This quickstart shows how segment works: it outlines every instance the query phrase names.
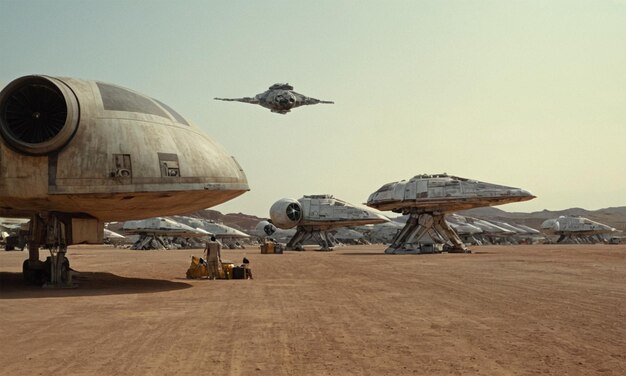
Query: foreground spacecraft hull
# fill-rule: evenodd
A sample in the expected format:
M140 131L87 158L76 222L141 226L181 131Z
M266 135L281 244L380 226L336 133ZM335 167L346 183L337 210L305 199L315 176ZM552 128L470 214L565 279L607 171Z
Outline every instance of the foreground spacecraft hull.
M522 189L483 182L442 174L437 175L418 175L407 181L403 180L385 185L370 195L367 202L368 206L381 210L390 210L394 212L409 215L406 226L396 235L386 253L420 253L419 239L427 234L433 238L440 238L446 240L449 251L458 252L468 252L467 248L457 234L444 219L445 214L459 210L517 202L529 200L535 197L530 193Z
M26 76L13 81L0 94L0 125L3 140L0 144L0 216L27 216L39 212L64 212L81 213L104 221L136 219L187 212L216 205L236 197L248 190L246 177L239 165L222 147L169 107L153 99L120 87L100 82L41 76ZM27 114L15 114L16 111L46 111L37 108L45 95L59 100L58 106L65 106L67 115L59 133L46 141L19 128ZM32 124L32 133L36 133L40 124ZM33 102L20 107L19 103L26 100ZM33 88L43 88L38 94Z
M30 218L29 259L23 265L25 280L38 281L41 271L38 248L44 246L51 250L50 284L68 284L69 267L64 256L67 245L81 243L102 243L104 221L120 221L189 212L219 204L240 195L249 189L244 172L235 160L218 144L170 107L145 95L114 85L95 81L34 75L19 78L8 84L0 93L0 216Z

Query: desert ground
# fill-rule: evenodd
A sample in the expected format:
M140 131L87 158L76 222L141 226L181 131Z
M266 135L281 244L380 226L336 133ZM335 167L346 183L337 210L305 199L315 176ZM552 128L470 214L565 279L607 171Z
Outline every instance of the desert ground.
M58 290L24 286L19 271L27 252L0 252L0 375L180 375L199 374L222 375L481 375L626 375L626 245L474 246L474 254L383 255L384 246L344 246L333 252L292 252L279 255L262 255L258 248L223 251L223 258L239 263L244 255L251 261L255 280L188 280L184 277L192 255L200 256L203 250L137 251L101 246L72 246L68 252L78 288Z

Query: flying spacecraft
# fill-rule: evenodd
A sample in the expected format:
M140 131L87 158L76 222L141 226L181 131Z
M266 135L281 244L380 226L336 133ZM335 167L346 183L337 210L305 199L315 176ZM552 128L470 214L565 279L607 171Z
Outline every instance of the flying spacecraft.
M386 217L374 211L363 208L359 208L339 199L335 198L330 194L302 196L299 200L284 198L274 203L270 209L270 216L273 224L280 229L289 229L297 226L297 231L287 244L286 248L290 250L303 250L302 243L309 238L315 239L320 246L322 251L331 251L337 242L328 230L344 227L381 223L389 221Z
M388 210L405 215L409 215L406 225L394 238L391 245L386 249L384 253L420 253L419 247L416 243L428 232L436 232L430 238L440 237L451 243L450 252L469 252L464 244L455 232L446 222L444 218L446 213L478 207L491 206L529 200L536 197L526 191L521 189L477 181L445 174L431 175L416 175L413 179L386 184L370 195L366 204L371 207L381 210Z
M7 85L0 94L0 217L30 218L29 257L22 265L26 282L39 283L46 274L50 274L49 284L58 286L70 284L71 277L65 256L68 245L82 243L102 243L104 221L120 221L191 212L223 203L249 190L245 174L237 162L218 144L185 118L164 103L122 87L102 82L36 75L18 78ZM51 250L50 270L44 274L45 264L38 259L40 245Z
M334 102L315 99L316 98L307 97L294 91L292 86L288 84L282 84L278 83L269 87L268 90L253 97L233 98L214 98L215 100L228 101L237 101L245 103L256 104L269 109L273 112L284 114L288 113L291 109L305 105L324 104L334 104Z
M600 241L604 240L599 236L603 234L608 234L616 231L616 229L604 224L582 217L561 216L555 219L548 219L542 223L541 228L545 233L553 235L560 235L556 243L563 243L566 239L576 243L585 242L594 242L594 237Z

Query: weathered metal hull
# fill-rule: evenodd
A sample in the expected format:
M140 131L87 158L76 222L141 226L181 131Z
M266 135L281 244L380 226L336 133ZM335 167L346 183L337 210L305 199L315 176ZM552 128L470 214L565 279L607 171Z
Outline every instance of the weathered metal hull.
M344 227L367 225L387 222L388 218L371 210L356 207L331 195L312 195L303 197L298 200L290 199L282 199L273 204L270 210L270 216L274 225L282 229L289 229L297 226L296 232L287 245L287 249L302 249L302 243L309 238L315 239L323 251L331 250L337 242L328 230Z
M405 214L412 212L440 212L444 213L481 207L498 205L529 200L536 197L522 189L440 174L442 175L419 175L407 181L403 180L385 185L368 197L367 205L383 211L388 210Z
M469 252L462 240L455 231L444 219L446 213L473 208L498 205L529 200L536 197L523 189L499 185L442 174L437 175L418 175L407 181L402 181L386 184L368 197L367 205L380 210L390 210L395 212L409 215L406 225L401 231L397 233L386 253L396 254L413 253L423 253L418 241L424 236L429 235L442 239L448 246L448 252Z
M105 221L135 219L184 213L213 206L231 199L249 190L245 175L235 160L217 143L169 107L153 99L120 87L93 81L39 76L29 76L17 80L6 87L0 100L5 99L21 86L32 82L62 88L75 97L67 103L68 120L61 132L71 125L75 131L69 136L60 134L45 142L53 146L46 149L19 140L20 133L12 141L10 131L0 144L0 216L26 216L40 212L80 213ZM5 111L2 126L7 128ZM62 136L69 139L57 141Z
M399 209L399 202L406 208L413 208L417 211L426 212L440 212L447 213L481 207L490 206L495 206L510 203L524 201L528 200L528 197L502 197L480 198L455 198L424 200L419 200L403 199L398 201L378 202L367 203L367 205L382 211L386 211L403 212Z

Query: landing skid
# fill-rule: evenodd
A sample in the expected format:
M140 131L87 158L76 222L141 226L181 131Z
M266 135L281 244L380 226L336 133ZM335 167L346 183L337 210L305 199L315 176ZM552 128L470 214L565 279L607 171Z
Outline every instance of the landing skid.
M432 249L423 249L425 248L420 249L419 247L413 248L392 248L390 247L385 250L385 254L423 254L446 253L465 253L469 254L473 252L469 249L461 250L457 249L441 250L437 250L436 248Z
M385 250L385 254L417 254L432 253L436 253L434 252L423 252L418 248L409 249L399 248L388 248Z

